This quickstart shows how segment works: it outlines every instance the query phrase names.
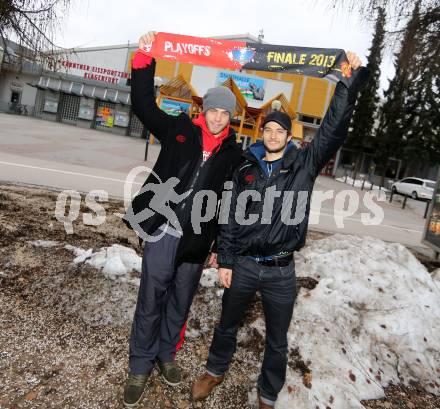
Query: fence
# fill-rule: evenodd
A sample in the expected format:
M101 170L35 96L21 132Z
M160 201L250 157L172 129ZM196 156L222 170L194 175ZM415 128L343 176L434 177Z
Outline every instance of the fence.
M357 179L352 181L353 172L351 169L337 168L335 175L335 179L339 179L343 178L346 184L349 177L353 186L358 180L358 184L364 185L364 189L366 185L370 189L374 189L375 185L378 188L384 188L391 191L391 185L397 181L391 178L385 178L383 186L381 186L381 181L382 177L380 175L370 174L365 174L361 173L357 175Z

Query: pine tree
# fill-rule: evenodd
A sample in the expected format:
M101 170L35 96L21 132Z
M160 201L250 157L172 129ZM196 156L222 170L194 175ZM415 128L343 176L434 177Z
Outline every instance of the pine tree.
M385 33L385 45L394 48L400 38L400 49L395 55L395 76L390 82L385 95L385 102L379 111L379 125L373 143L378 170L382 175L382 186L386 172L392 170L390 158L394 157L401 160L406 175L410 175L421 166L427 166L440 163L440 76L440 5L438 0L330 0L335 9L358 10L361 16L368 20L378 6L392 11L392 19L388 18L387 25L391 29ZM409 20L405 28L400 28L400 21Z
M405 131L403 137L403 158L408 163L407 174L422 163L428 165L440 164L440 44L440 6L436 10L432 10L423 17L420 28L422 32L422 43L418 53L419 57L419 72L412 85L412 92L408 93L404 108L405 114Z
M375 122L377 119L377 112L379 101L378 91L380 84L380 69L385 33L385 24L386 18L384 9L379 7L377 11L377 16L374 35L367 60L367 66L370 70L370 75L369 82L359 96L353 116L350 128L351 129L347 140L346 147L354 151L356 156L356 161L355 176L359 171L362 163L364 150L372 146L371 140L374 132Z
M395 75L384 94L385 102L380 111L379 124L375 139L376 153L375 157L382 176L381 184L383 185L385 175L388 169L390 157L401 158L404 151L404 135L411 131L408 128L407 104L409 96L413 94L416 80L419 75L420 67L420 52L422 45L420 17L420 2L417 2L415 6L411 17L406 27L400 50L396 55L395 66Z

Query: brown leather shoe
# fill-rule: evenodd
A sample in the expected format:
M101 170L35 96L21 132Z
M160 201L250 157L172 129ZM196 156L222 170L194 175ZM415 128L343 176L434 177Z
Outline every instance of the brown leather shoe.
M261 399L261 397L259 393L258 392L259 409L274 409L274 406L268 404L263 402Z
M194 384L192 390L192 398L196 401L205 399L211 393L215 386L219 385L223 380L225 376L216 377L206 373L200 377Z

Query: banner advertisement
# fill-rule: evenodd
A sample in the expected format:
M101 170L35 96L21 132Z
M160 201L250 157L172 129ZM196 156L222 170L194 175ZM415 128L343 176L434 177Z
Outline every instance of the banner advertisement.
M210 38L204 38L159 32L156 36L153 43L143 48L143 52L154 58L171 61L176 61L198 65L242 70L240 69L276 72L292 73L317 77L322 77L333 75L339 79L351 77L351 67L343 49L315 48L277 45L257 43L249 43L242 41L219 40Z

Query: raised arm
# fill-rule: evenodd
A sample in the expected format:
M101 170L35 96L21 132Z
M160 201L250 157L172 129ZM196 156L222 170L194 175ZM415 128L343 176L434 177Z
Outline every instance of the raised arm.
M176 117L168 115L157 106L154 86L155 60L140 51L145 45L150 44L154 39L155 32L150 32L139 38L139 49L136 53L133 61L133 65L131 87L131 98L133 111L148 130L158 139L162 141L167 134L170 127L175 120L176 122Z
M347 56L353 69L350 78L345 78L337 84L332 100L326 114L316 135L310 144L305 148L306 156L306 165L314 177L317 176L321 170L342 145L346 138L348 131L349 123L352 116L355 103L358 93L365 84L369 74L369 70L360 66L361 62L355 54L348 52Z

